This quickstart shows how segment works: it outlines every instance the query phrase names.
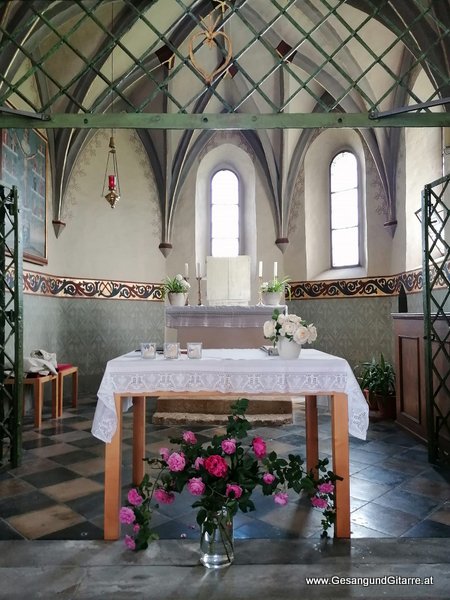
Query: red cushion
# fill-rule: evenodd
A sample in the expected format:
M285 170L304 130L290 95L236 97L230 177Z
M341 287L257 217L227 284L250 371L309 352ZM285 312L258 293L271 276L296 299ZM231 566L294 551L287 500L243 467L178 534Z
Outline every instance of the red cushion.
M67 369L72 367L73 365L69 363L65 364L61 363L62 364L57 364L57 370L60 371Z

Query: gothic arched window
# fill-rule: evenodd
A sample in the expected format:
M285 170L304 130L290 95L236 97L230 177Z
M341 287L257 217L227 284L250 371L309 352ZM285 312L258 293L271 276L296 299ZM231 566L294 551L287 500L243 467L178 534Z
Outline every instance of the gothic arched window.
M239 180L237 176L233 171L227 169L223 169L216 172L211 179L211 255L214 257L233 257L239 255L240 249L239 189Z
M358 167L355 155L347 150L336 155L330 165L330 203L331 225L331 267L357 267L360 263L360 221L358 175Z

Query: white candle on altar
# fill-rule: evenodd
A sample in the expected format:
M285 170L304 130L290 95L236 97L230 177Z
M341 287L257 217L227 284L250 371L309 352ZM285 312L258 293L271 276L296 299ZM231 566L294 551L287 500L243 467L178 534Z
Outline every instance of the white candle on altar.
M274 268L273 273L274 279L277 278L278 270L277 268L278 266L277 262L274 262Z
M189 276L189 267L188 263L185 263L184 272L185 278L188 278Z
M196 263L196 276L197 278L201 277L200 272L200 263Z
M259 270L258 275L261 279L262 278L263 272L263 262L261 261L259 261Z

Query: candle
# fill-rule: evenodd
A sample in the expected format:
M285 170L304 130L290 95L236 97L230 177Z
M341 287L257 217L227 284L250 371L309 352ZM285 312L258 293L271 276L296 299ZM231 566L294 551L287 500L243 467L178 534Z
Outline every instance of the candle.
M262 278L263 272L263 262L261 261L259 261L259 270L258 274L260 278Z
M109 184L109 188L110 190L114 190L116 186L116 179L115 175L109 175L108 178Z
M200 263L196 263L196 276L197 278L201 277L200 272Z
M185 263L184 270L185 278L188 278L189 276L189 267L188 263Z
M278 266L277 262L274 262L274 268L273 272L274 278L275 279L277 278L278 270L277 268Z

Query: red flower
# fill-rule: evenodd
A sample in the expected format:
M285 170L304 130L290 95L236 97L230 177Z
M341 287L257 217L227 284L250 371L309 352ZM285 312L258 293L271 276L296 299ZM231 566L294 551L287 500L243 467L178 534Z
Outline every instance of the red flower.
M211 455L205 459L204 464L205 469L212 475L219 477L224 477L228 470L228 466L223 457L219 455Z

